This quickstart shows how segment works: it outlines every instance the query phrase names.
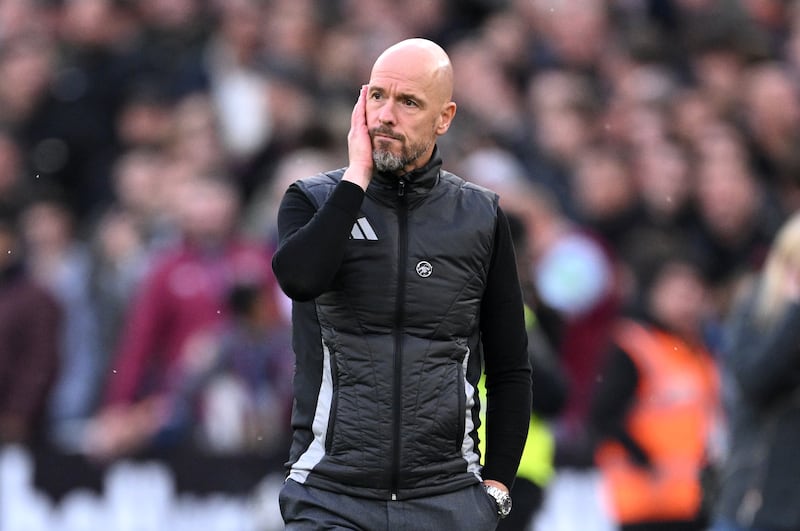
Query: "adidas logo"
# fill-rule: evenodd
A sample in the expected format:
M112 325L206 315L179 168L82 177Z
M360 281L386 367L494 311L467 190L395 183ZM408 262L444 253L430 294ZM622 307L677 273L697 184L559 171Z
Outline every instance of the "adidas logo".
M365 217L361 217L356 220L351 230L350 239L359 240L366 240L377 241L378 237Z

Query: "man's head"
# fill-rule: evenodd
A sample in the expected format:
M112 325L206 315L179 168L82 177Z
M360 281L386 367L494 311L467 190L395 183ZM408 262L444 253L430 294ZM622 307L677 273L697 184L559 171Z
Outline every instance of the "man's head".
M185 237L196 244L206 246L215 246L221 244L235 231L237 218L240 206L239 198L235 188L231 181L222 177L210 176L197 176L184 183L179 193L176 209L179 217L179 223Z
M445 51L435 43L424 39L410 39L399 42L387 49L377 59L372 69L366 103L366 118L373 145L373 159L377 170L392 173L405 173L425 165L430 159L437 137L447 131L456 112L456 104L452 101L453 81L452 65Z

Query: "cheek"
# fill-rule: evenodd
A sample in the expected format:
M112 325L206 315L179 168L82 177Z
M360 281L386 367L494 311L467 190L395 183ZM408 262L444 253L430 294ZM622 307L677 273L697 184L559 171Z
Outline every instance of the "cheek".
M413 133L416 139L423 143L428 143L432 140L435 140L440 134L439 120L437 119L431 122L427 121L416 126Z

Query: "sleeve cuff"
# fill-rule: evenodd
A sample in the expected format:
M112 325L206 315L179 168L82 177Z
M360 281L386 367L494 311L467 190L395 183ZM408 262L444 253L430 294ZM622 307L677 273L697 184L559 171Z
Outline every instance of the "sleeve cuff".
M358 185L348 181L341 181L334 189L328 201L329 204L343 211L356 214L360 208L365 194L363 189Z

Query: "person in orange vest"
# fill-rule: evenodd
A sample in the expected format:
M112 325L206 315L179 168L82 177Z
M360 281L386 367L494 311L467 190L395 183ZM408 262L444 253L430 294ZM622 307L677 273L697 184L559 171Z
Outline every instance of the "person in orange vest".
M620 318L614 330L614 346L598 383L590 416L590 425L597 442L595 459L601 471L603 496L611 516L623 531L699 531L705 528L706 516L702 508L703 496L700 475L705 464L709 439L716 424L719 407L717 367L704 341L703 328L708 307L707 288L699 262L687 253L675 251L667 246L644 263L638 279L638 309Z

